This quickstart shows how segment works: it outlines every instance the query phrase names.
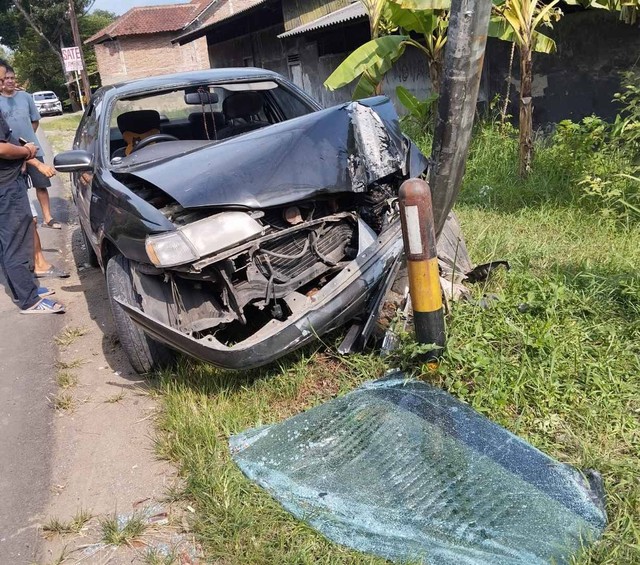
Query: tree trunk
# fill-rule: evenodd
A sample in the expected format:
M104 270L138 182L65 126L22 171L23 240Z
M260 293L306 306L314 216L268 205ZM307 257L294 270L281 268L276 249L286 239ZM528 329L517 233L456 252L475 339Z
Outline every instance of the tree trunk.
M532 168L533 154L532 111L533 113L532 96L532 53L530 45L526 45L520 46L520 98L519 121L519 173L521 177L526 177L530 172Z
M438 59L428 59L428 68L430 80L432 87L432 93L438 95L440 90L440 86L442 73L442 67L443 63L442 58L442 50Z
M31 27L45 42L50 49L57 57L60 63L63 74L68 78L70 76L66 73L64 61L61 51L55 48L55 47L32 18L22 5L19 0L13 0L13 3ZM79 106L72 96L72 87L67 79L67 87L71 102L73 111L77 111L81 108Z

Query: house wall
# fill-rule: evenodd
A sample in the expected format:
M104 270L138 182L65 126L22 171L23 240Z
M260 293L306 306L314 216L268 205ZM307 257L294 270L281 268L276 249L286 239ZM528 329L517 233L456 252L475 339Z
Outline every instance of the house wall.
M273 70L287 76L288 72L287 59L283 49L282 43L276 36L284 31L281 23L250 34L245 34L229 40L209 45L209 60L211 68L254 66Z
M640 33L637 26L627 25L620 21L617 14L595 9L591 10L568 13L546 33L554 38L557 44L557 52L552 54L535 54L533 64L534 75L533 86L534 120L536 124L555 123L564 119L579 120L584 117L593 114L612 121L619 109L618 105L612 102L614 94L620 90L620 73L635 67L640 51ZM498 95L505 97L511 44L490 38L485 63L489 71L491 96ZM512 82L509 112L517 119L518 110L519 64L516 52Z
M334 91L330 91L324 87L324 82L328 77L356 46L365 41L362 37L368 36L368 23L363 22L358 30L356 26L350 26L333 34L343 34L345 38L333 37L328 42L326 35L310 36L296 36L282 40L277 39L277 35L283 32L282 23L252 34L247 34L225 41L209 44L210 63L213 68L219 67L252 65L275 71L290 79L326 108L350 100L355 83ZM424 58L416 49L408 49L385 79L382 91L389 96L402 112L402 108L397 102L395 91L396 86L402 85L421 99L427 96L429 89L429 79ZM294 71L295 65L299 64L299 74ZM355 44L349 45L351 38Z
M338 9L346 7L350 4L350 0L282 0L282 8L285 30L290 30L301 25L309 23L325 15L327 15Z
M134 79L177 72L209 68L209 63L206 39L201 38L182 46L171 44L174 35L170 33L159 33L117 38L113 40L94 45L99 71L103 85Z

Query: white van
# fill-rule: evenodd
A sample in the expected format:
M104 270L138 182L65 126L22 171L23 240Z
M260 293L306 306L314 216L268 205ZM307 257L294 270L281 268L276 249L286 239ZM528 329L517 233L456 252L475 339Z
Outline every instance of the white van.
M62 115L63 111L61 102L56 94L51 91L39 91L32 94L35 104L39 112L42 116L49 115Z

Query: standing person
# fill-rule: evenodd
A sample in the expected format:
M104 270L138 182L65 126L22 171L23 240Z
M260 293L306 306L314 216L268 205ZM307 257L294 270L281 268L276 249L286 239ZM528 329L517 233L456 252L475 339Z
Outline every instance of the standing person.
M0 98L0 109L9 125L15 138L22 138L37 145L35 133L39 125L40 115L31 96L28 92L17 90L15 72L11 66L7 66L4 83ZM51 186L49 179L56 172L53 168L44 164L43 152L39 148L36 157L39 162L35 162L27 164L27 172L36 191L36 195L41 207L43 215L43 221L42 226L61 230L61 223L54 219L51 214L49 193L47 189Z
M28 141L36 143L35 133L39 125L40 116L32 97L29 93L16 89L16 79L14 69L7 65L3 87L0 90L0 109L9 125L15 138L20 137ZM36 159L27 164L27 172L32 185L36 190L36 195L41 206L43 214L43 226L57 229L61 229L61 223L51 217L48 189L51 185L49 178L56 174L54 168L45 164L42 156L42 152L39 148ZM69 273L53 265L46 260L43 253L39 236L37 232L37 215L34 211L34 267L36 276L40 278L54 277L63 278L69 277Z
M12 135L11 130L0 110L0 247L1 265L4 271L8 285L24 314L39 313L61 313L65 311L62 305L48 298L39 297L37 287L30 269L30 262L33 251L33 239L32 218L25 184L22 175L22 168L24 163L35 158L38 148L32 143L21 146ZM7 64L0 60L0 86L4 81Z

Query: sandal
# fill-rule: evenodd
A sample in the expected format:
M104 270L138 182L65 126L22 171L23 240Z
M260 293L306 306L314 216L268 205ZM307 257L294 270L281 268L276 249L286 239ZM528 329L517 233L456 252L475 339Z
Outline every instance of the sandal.
M42 222L41 226L44 227L54 229L60 229L62 228L62 224L58 221L53 218L52 218L47 222Z
M61 304L47 298L41 298L37 303L30 307L21 311L22 314L57 314L65 312L64 306Z
M51 266L47 271L39 272L34 272L36 278L68 278L70 275L70 273L59 268L55 266Z
M49 289L45 287L38 287L37 292L39 298L44 298L52 295L55 294L55 290Z

